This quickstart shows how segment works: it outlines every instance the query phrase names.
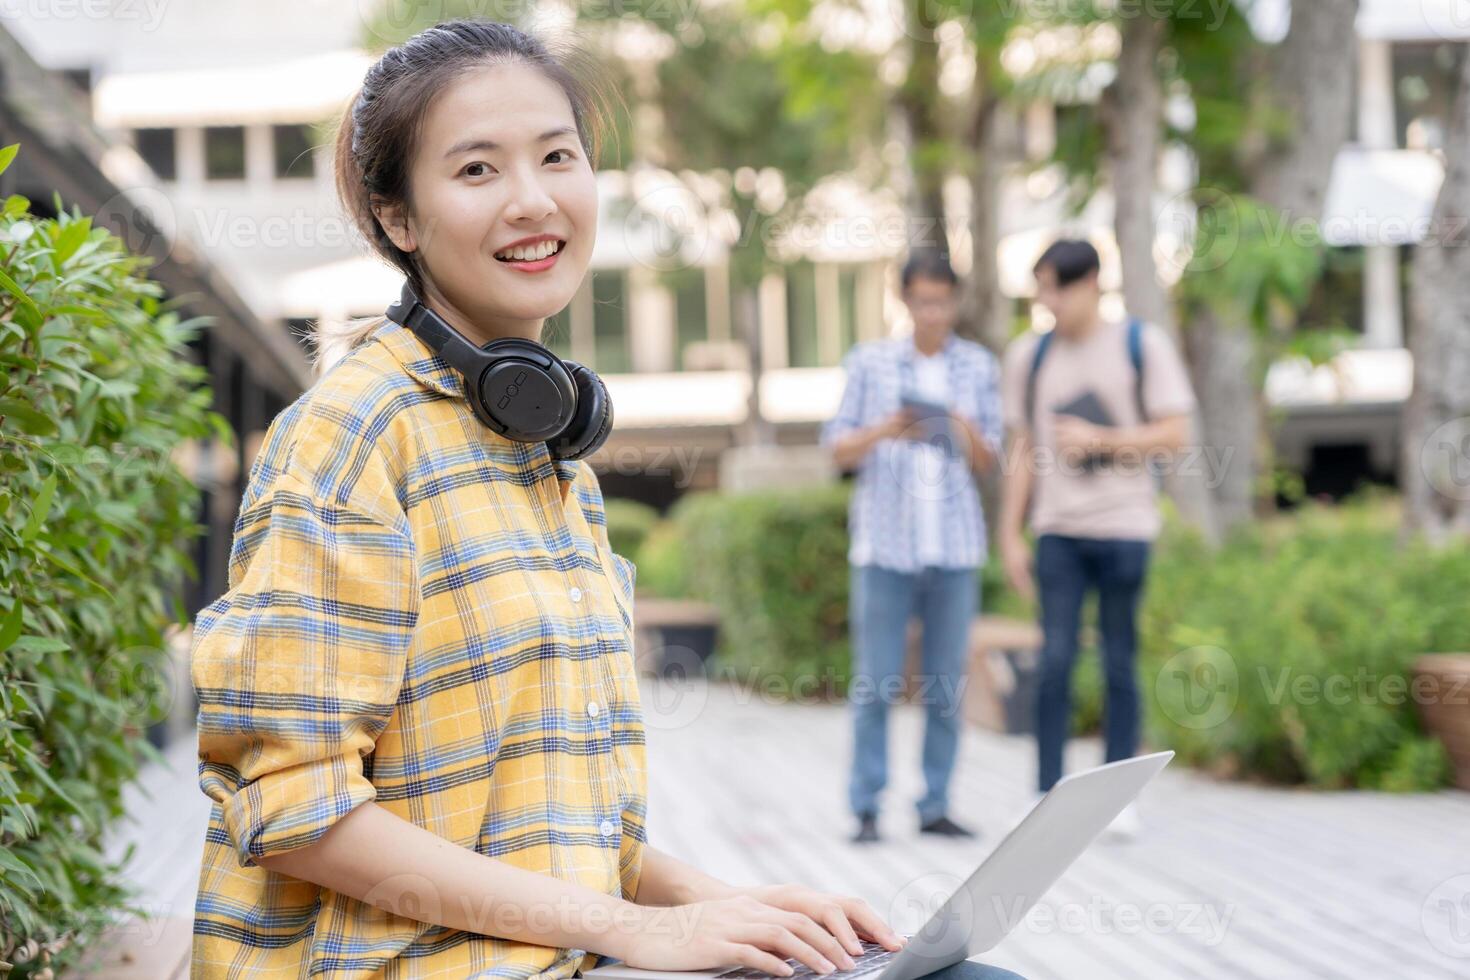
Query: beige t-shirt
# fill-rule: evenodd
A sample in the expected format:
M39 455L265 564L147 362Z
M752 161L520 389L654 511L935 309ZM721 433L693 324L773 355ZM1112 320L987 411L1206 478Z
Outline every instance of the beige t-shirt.
M1035 532L1087 538L1154 539L1162 523L1156 503L1155 479L1144 456L1125 453L1087 472L1078 454L1057 454L1054 437L1055 408L1063 406L1091 391L1117 426L1140 425L1135 371L1127 349L1127 321L1102 323L1090 336L1075 342L1056 335L1045 355L1036 380L1031 464L1035 467L1031 505L1031 524ZM1195 400L1186 369L1168 336L1153 324L1146 324L1142 332L1143 399L1148 422L1174 415L1193 413ZM1010 343L1003 360L1003 414L1008 431L1027 430L1026 386L1040 334L1032 330Z

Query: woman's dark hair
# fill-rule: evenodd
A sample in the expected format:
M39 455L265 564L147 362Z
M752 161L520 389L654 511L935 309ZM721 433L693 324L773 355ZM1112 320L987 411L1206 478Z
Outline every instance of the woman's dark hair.
M1050 245L1034 265L1033 273L1038 274L1043 267L1051 267L1056 274L1058 286L1066 287L1092 274L1099 273L1101 264L1099 254L1094 246L1085 240L1061 239Z
M580 142L590 164L595 168L608 124L608 93L598 63L582 49L564 41L556 44L554 53L549 44L513 25L486 20L462 19L442 22L387 50L367 72L360 91L341 121L335 145L335 184L344 212L374 250L406 275L421 292L424 280L415 256L399 249L387 235L371 209L375 200L412 207L408 168L430 104L450 83L465 72L491 64L527 64L561 87L570 102ZM320 322L314 334L317 370L319 374L363 339L383 320L381 316L345 323Z
M951 265L947 254L936 250L914 252L903 266L900 277L902 292L907 293L911 282L915 278L923 278L946 282L952 286L958 285L958 278Z

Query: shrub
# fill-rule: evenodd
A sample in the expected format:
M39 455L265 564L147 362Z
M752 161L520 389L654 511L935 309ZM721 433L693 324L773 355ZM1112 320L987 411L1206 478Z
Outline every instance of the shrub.
M675 519L666 518L657 522L646 536L639 550L638 560L637 589L640 593L663 598L689 598L692 594L685 556L684 530Z
M1169 530L1153 569L1144 616L1142 676L1151 689L1149 724L1153 738L1192 762L1223 772L1326 787L1421 789L1442 785L1448 772L1442 747L1424 736L1410 689L1413 660L1426 651L1470 649L1470 626L1456 612L1470 588L1470 556L1461 549L1432 551L1417 543L1399 544L1394 511L1376 503L1358 503L1332 509L1311 505L1290 518L1243 531L1210 556L1198 540L1175 526Z
M642 543L659 519L658 511L650 506L627 498L605 498L604 503L609 541L612 551L638 564Z
M736 494L696 493L682 498L670 513L683 554L679 558L690 594L714 603L721 613L721 640L715 667L726 672L819 685L812 693L841 693L849 670L850 652L847 629L848 580L846 519L849 490L843 485L795 490Z
M121 241L55 201L59 220L34 219L25 198L10 196L0 218L0 576L7 583L0 607L0 956L26 975L51 967L60 973L129 898L101 848L103 830L122 813L121 790L136 775L140 756L158 756L141 736L170 701L162 630L168 623L165 598L192 568L184 546L197 531L198 492L170 461L172 452L184 439L230 435L185 348L195 326L162 309L160 287L141 276L145 260L129 255ZM0 152L0 170L14 158L14 146Z

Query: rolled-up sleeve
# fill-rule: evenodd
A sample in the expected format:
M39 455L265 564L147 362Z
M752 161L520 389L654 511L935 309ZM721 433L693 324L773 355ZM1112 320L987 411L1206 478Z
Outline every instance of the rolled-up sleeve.
M836 414L824 424L820 436L820 443L829 448L840 438L862 427L865 421L864 416L867 380L862 361L860 348L853 348L844 357L842 362L845 378L844 391Z
M390 718L401 689L419 602L413 546L406 527L314 491L310 482L286 472L242 510L236 523L228 591L196 617L190 669L198 700L199 786L221 806L223 825L244 867L258 859L313 844L341 817L376 795L363 764Z

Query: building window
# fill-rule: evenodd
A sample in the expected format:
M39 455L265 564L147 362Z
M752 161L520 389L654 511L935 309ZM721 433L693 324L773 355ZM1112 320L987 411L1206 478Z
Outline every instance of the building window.
M273 125L274 160L274 174L276 178L310 178L315 174L311 140L311 128L305 124Z
M687 370L686 352L691 344L705 343L709 340L708 312L706 303L705 270L703 266L693 265L671 274L667 284L674 294L677 354L676 362L680 370Z
M608 374L629 372L632 368L626 310L627 292L627 278L625 273L615 270L601 270L593 273L593 303L594 371Z
M817 367L820 363L818 334L815 267L811 262L801 261L789 265L786 270L786 294L788 350L788 365L792 367Z
M240 126L206 127L204 131L205 155L205 175L207 179L243 179L245 175L245 130Z
M843 264L838 267L838 291L839 299L838 322L838 350L839 358L857 343L858 331L859 273L862 266L855 264Z
M1461 61L1465 54L1463 44L1405 42L1393 47L1394 92L1398 147L1423 150L1442 149L1448 125L1453 115L1453 106Z
M143 128L135 131L135 142L137 150L144 160L160 179L172 181L176 179L176 130L169 128Z

